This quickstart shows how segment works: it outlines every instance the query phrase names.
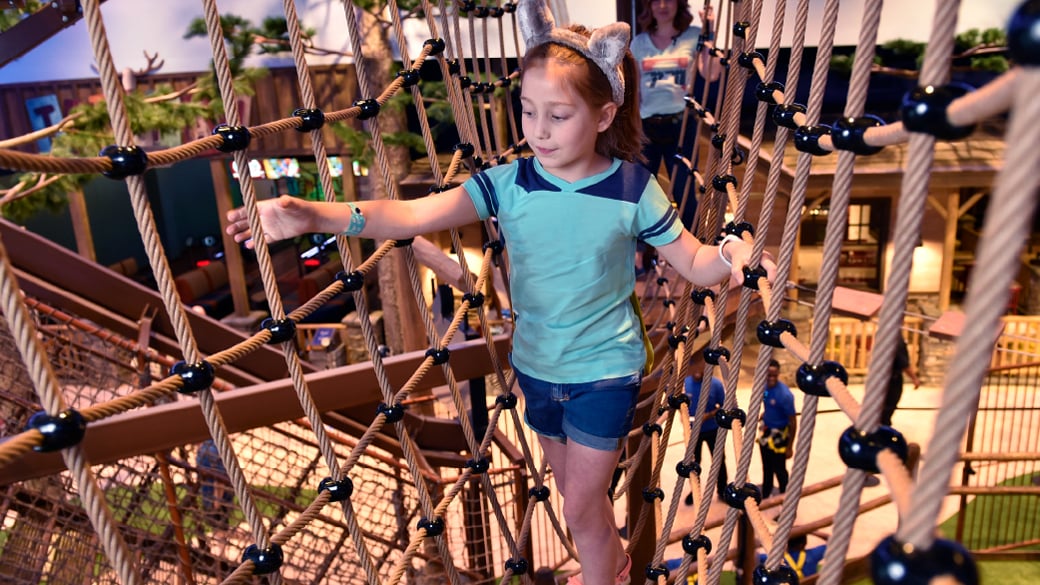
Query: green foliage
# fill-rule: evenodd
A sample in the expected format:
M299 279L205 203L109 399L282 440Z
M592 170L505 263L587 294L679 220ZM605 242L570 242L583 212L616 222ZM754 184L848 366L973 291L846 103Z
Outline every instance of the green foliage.
M28 16L43 8L44 3L34 0L27 0L22 8L9 5L9 7L0 10L0 32L6 31Z
M126 94L124 102L134 135L155 131L161 133L179 131L192 124L198 117L209 117L209 107L196 102L183 103L177 100L148 101L148 98L172 92L172 86L157 86L155 95L146 95L136 91ZM105 101L93 103L80 103L71 110L70 115L79 115L73 126L53 137L51 155L61 158L95 157L105 145L116 144ZM66 193L81 190L95 175L70 174L61 176L58 180L30 196L15 200L3 206L2 211L4 216L16 222L24 222L38 211L45 210L54 213L61 211L67 203ZM40 178L36 173L21 173L5 188L24 180L28 186L35 185Z

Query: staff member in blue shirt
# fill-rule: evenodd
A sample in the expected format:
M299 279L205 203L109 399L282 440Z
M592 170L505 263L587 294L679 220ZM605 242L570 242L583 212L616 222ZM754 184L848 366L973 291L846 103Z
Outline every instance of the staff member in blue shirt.
M797 420L793 394L787 385L779 381L780 363L771 359L767 370L766 385L763 401L763 415L760 427L761 435L759 440L763 469L762 498L767 498L772 494L775 477L780 493L785 493L789 478L785 461L793 456L793 447L797 426Z

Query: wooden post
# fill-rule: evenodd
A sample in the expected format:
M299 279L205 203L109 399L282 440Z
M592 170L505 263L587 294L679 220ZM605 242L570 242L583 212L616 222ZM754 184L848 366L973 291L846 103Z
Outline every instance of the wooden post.
M956 237L959 218L959 191L954 189L949 191L947 195L945 219L945 228L943 246L939 296L939 310L943 312L949 309L952 287L953 265L956 247Z
M226 231L226 213L232 209L231 191L224 159L214 158L210 160L211 172L225 255L229 287L232 294L235 317L249 317L250 311L248 293L240 247Z
M96 253L84 194L80 189L68 193L70 215L78 254L91 261L96 263Z

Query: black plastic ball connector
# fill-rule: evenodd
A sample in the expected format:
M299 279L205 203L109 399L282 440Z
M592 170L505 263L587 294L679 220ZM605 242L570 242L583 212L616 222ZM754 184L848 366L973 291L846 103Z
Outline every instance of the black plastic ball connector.
M293 111L292 115L300 119L302 123L295 129L300 132L308 132L320 129L324 126L325 120L325 116L322 110L315 108L299 108Z
M486 252L489 248L493 254L497 256L501 254L503 250L503 245L501 240L493 240L484 243L482 247L482 251Z
M726 184L732 184L735 189L738 184L735 176L730 174L724 175L717 175L713 177L712 184L715 190L721 192L725 193L727 190Z
M741 38L746 38L746 34L751 25L751 23L747 21L741 21L734 23L732 28L734 36Z
M865 471L871 473L880 473L877 463L877 455L883 450L887 449L892 451L905 463L908 457L908 445L901 433L891 427L879 426L873 433L862 432L851 426L840 436L838 448L840 458L848 467Z
M779 126L790 129L797 129L800 125L796 120L796 115L800 114L804 115L806 112L806 108L803 104L792 103L790 104L780 104L773 109L772 116L773 122Z
M459 152L462 158L469 158L473 156L475 152L475 148L472 143L464 142L455 144L452 150L454 154L454 152Z
M760 280L768 276L766 269L761 265L754 268L745 265L742 269L743 277L743 286L752 290L760 290Z
M487 18L489 14L489 7L485 5L481 5L476 7L474 11L474 16L478 18Z
M722 496L722 500L732 508L740 510L745 510L745 501L749 498L753 499L757 504L761 502L762 497L761 492L757 485L746 483L739 488L733 483L729 483L723 491Z
M261 549L255 544L248 546L243 553L242 561L252 561L254 565L253 575L262 575L274 573L282 566L284 559L282 548L277 543L271 543L267 548Z
M462 301L468 303L470 308L479 308L484 304L485 298L484 294L480 292L475 293L465 293L462 298Z
M647 579L656 582L663 577L666 581L669 577L670 573L666 565L656 565L648 564L645 568L644 572Z
M799 585L799 580L798 573L790 567L783 564L771 570L760 564L754 569L751 583L755 585Z
M503 10L507 13L515 13L517 6L517 2L506 2L503 6Z
M715 365L719 365L721 358L725 357L727 361L730 359L730 353L728 349L720 346L716 348L712 347L705 347L702 353L705 361L710 364Z
M1030 66L1040 65L1040 0L1028 0L1021 3L1012 15L1007 27L1006 35L1009 52L1014 62L1021 65Z
M691 292L691 299L695 304L702 305L706 305L706 299L710 298L714 301L716 298L715 293L709 289L699 289Z
M522 557L518 559L509 558L505 563L505 569L515 575L522 575L527 573L529 569L529 564L527 560Z
M449 75L458 75L461 71L461 65L458 59L453 59L447 62L448 69Z
M784 347L780 338L782 333L786 332L797 337L797 329L793 322L785 319L779 319L775 321L762 320L758 325L756 331L758 339L762 344L777 348Z
M491 6L493 7L489 7L489 16L493 18L501 18L504 13L504 9L496 6Z
M884 147L868 145L865 140L865 133L868 129L885 125L884 120L877 116L868 114L860 117L847 117L836 120L831 129L831 138L835 149L853 152L858 155L870 156L881 151Z
M79 444L84 436L87 426L85 418L77 411L73 409L68 409L53 416L49 415L44 411L37 412L31 416L27 424L27 429L35 429L43 435L42 443L32 448L38 452L52 452Z
M541 486L531 488L527 490L527 494L537 502L544 502L549 499L549 486L545 485L539 485Z
M424 517L419 520L417 524L417 529L425 529L427 537L435 537L443 534L445 526L444 521L441 517L434 517L432 520Z
M330 502L339 502L347 500L352 494L353 490L353 484L350 478L346 477L340 480L335 480L331 477L326 477L319 483L318 492L328 491L330 495Z
M723 229L724 234L734 235L742 239L745 233L747 233L753 237L755 233L754 225L749 222L741 222L735 223L731 221L726 224Z
M797 387L807 394L820 397L826 397L830 395L826 387L826 383L829 378L836 377L844 384L848 384L848 374L845 368L838 361L824 361L814 367L807 362L798 367L796 374Z
M819 140L822 136L830 135L832 129L827 125L820 124L814 125L799 126L795 130L793 136L793 142L796 149L801 152L811 154L817 156L824 156L830 154L831 151L827 150L820 145Z
M689 478L691 473L700 476L702 469L700 464L695 461L685 462L681 461L676 464L676 471L678 475L684 478Z
M177 391L182 394L192 394L210 388L215 380L215 374L213 366L205 360L192 364L188 364L184 361L177 362L170 368L170 373L181 377L183 384Z
M684 551L691 556L696 557L700 549L704 549L706 554L710 554L712 552L713 546L710 538L703 534L693 537L687 534L682 541L682 547Z
M283 343L294 339L296 332L296 323L292 319L286 318L278 320L268 317L263 320L260 327L270 332L270 338L267 343L273 345Z
M644 487L641 492L644 502L649 503L653 502L656 499L663 502L665 498L665 492L660 488Z
M529 490L529 496L539 502L545 501L549 498L550 494L550 490L547 486L544 485L540 486L534 487Z
M667 308L671 307L675 305L675 301L672 299L666 299L662 301L662 303L663 307Z
M430 47L429 56L433 56L441 54L445 50L446 46L445 41L440 38L435 38L431 39L427 39L422 46L426 47Z
M877 585L914 585L931 583L934 578L941 576L950 576L963 585L978 585L979 581L978 569L969 551L957 542L937 538L927 550L918 550L900 543L892 535L881 541L870 555L870 571L873 582Z
M336 275L336 279L340 281L343 285L344 291L349 292L354 292L362 289L364 285L364 273L356 270L348 273L344 271L339 271Z
M397 248L404 248L410 246L414 243L414 237L399 240L395 240L394 247Z
M426 351L425 356L433 359L433 365L440 365L448 362L450 355L450 350L445 347L443 348L431 348Z
M371 119L380 113L381 106L377 100L373 98L367 98L369 99L357 100L351 105L360 109L356 119L363 120Z
M679 334L672 334L668 336L668 341L669 345L673 350L677 349L680 343L684 343L687 341L687 337L684 332Z
M669 410L677 411L684 405L690 406L690 397L684 392L679 392L681 393L672 394L667 397L667 402Z
M147 168L147 155L144 150L137 146L124 146L110 145L105 147L99 152L99 156L108 157L113 168L101 174L111 179L120 180L130 176L142 174Z
M458 11L465 13L475 10L476 6L475 0L462 0L458 7Z
M496 399L496 405L501 405L504 410L511 410L515 408L517 404L517 396L513 393L499 395Z
M428 190L428 193L432 194L437 193L442 193L450 190L458 186L458 183L450 181L440 185L431 185Z
M715 417L715 422L721 427L732 431L734 421L740 421L741 425L746 425L746 414L743 410L738 408L730 409L723 409L721 408L716 410Z
M904 126L908 131L929 134L941 140L958 140L968 136L974 132L976 125L956 126L948 121L947 110L953 101L973 91L973 87L960 83L953 83L943 86L933 86L919 87L911 91L904 97L900 108L901 116Z
M771 105L778 105L775 96L775 91L784 92L785 88L784 84L778 81L773 81L768 83L762 82L758 83L755 90L755 94L758 101Z
M221 136L223 142L216 147L220 152L229 153L247 149L251 141L251 135L249 129L244 126L233 126L226 124L222 124L215 127L212 133Z
M760 53L756 51L742 53L738 57L738 64L742 67L750 71L754 72L754 62L757 60L761 62L765 62L764 56Z
M647 422L642 425L642 431L645 436L651 436L655 434L659 435L663 435L663 429L660 424Z
M460 88L465 89L469 88L473 83L472 79L468 76L459 76L458 79Z
M721 152L724 146L726 138L726 133L719 133L711 136L711 143L713 147L717 150Z
M421 79L420 73L417 69L411 68L400 70L396 76L402 79L402 83L401 87L404 89L410 88L418 84Z
M477 459L471 458L466 461L465 467L471 469L474 474L483 474L488 471L490 464L487 458L481 458Z
M511 87L512 79L504 76L499 78L495 84L503 88L507 88Z
M385 403L380 403L377 407L377 414L383 414L387 423L396 423L403 419L404 414L406 407L401 404L388 405Z

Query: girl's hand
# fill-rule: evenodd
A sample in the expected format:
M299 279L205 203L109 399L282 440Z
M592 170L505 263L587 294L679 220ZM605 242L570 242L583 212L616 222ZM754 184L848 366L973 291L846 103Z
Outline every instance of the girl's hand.
M742 240L730 240L723 243L723 249L719 252L730 260L731 265L731 275L730 286L742 286L744 281L743 267L748 266L753 247ZM771 254L767 251L763 251L759 264L766 270L766 278L772 284L776 281L776 266Z
M276 199L258 202L257 206L266 243L282 240L309 232L315 214L313 206L302 200L284 195ZM233 237L236 242L245 242L246 247L251 249L255 246L245 207L232 210L227 213L227 224L226 232Z

